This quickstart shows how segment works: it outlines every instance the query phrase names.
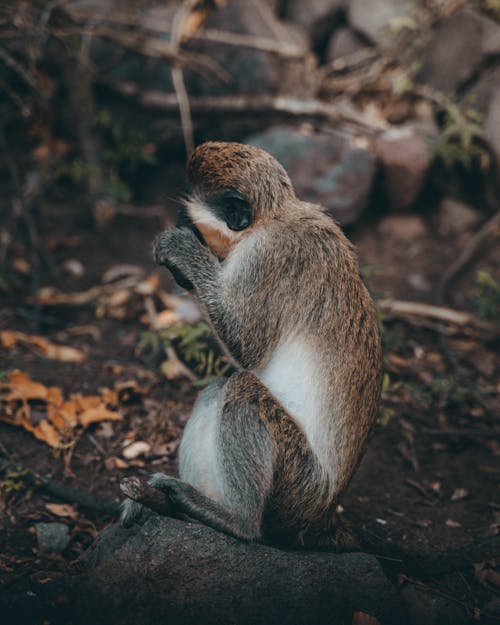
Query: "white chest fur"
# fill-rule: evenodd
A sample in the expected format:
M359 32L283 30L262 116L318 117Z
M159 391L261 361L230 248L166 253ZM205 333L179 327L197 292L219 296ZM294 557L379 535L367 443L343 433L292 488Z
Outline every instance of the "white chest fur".
M316 454L324 470L330 475L334 469L332 465L332 439L334 434L331 423L325 423L332 418L325 404L323 393L322 367L317 355L303 336L288 339L276 349L267 365L254 373L280 402L285 409L301 426L310 445Z

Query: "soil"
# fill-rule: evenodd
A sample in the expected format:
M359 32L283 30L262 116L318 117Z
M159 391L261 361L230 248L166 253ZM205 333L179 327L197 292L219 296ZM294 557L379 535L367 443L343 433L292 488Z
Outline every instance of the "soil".
M500 523L498 418L500 403L498 344L466 334L450 336L443 350L442 334L435 325L417 326L401 319L383 321L387 376L382 413L365 457L341 504L345 517L388 547L381 560L397 583L423 585L465 606L485 623L492 617L493 595L500 590L494 562L471 565L474 560L462 563L460 575L435 577L425 566L426 558L482 541L498 533ZM23 429L0 423L0 451L13 463L63 483L116 501L120 500L119 481L123 476L161 471L176 474L176 447L198 391L185 376L167 380L156 363L147 362L135 349L146 327L140 319L145 310L127 304L124 319L96 316L95 306L54 306L37 310L29 303L31 275L17 275L17 288L10 292L0 314L1 327L38 335L85 350L88 358L78 364L48 360L22 346L2 352L1 372L18 368L44 384L58 386L65 392L92 393L121 381L135 380L138 390L121 408L124 419L109 426L95 425L78 440L66 471L63 458ZM82 291L101 282L102 274L113 265L135 264L149 274L155 270L150 255L151 239L167 223L172 223L176 204L166 201L164 219L121 216L103 233L64 202L50 202L40 208L41 233L58 273L41 272L41 285L56 285L64 292ZM25 577L69 569L101 529L114 521L110 517L78 506L76 519L56 517L45 505L60 501L40 489L7 490L4 483L0 513L0 590ZM406 239L382 217L347 233L358 246L361 268L374 295L434 303L442 269L458 255L470 233L443 237L436 233L433 215L424 214L420 231ZM33 524L40 521L62 521L70 527L71 542L61 555L44 555L38 548ZM474 267L461 276L449 305L474 310ZM132 440L149 442L153 454L129 461L127 468L118 468L113 459L122 458L123 442ZM78 258L86 272L79 279L64 272L64 261ZM494 247L482 250L479 265L497 271ZM449 349L459 358L461 379L455 383L457 372L447 357ZM20 240L15 246L17 257L29 257ZM166 290L174 288L166 271L160 277ZM407 553L414 554L413 567L406 568L402 561ZM172 174L169 189L174 197L179 176Z

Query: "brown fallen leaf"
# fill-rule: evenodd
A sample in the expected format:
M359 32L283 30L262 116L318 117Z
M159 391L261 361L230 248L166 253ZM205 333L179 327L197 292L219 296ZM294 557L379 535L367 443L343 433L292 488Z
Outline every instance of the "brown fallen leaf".
M40 336L27 334L15 331L5 330L0 333L0 341L5 349L10 349L19 343L32 347L44 356L49 359L59 360L65 362L80 362L86 358L85 352L69 346L58 345Z
M457 501L463 499L469 495L469 491L463 488L458 488L456 489L455 489L450 499L452 501Z
M122 420L122 415L116 411L112 411L108 409L103 405L97 407L88 409L79 414L78 418L81 424L84 428L93 423L97 423L103 421L111 420L113 421Z
M33 400L35 399L46 400L48 392L48 388L44 385L38 382L32 381L28 374L17 370L8 373L9 382L4 383L0 383L0 390L3 389L9 391L1 398L5 401L9 402L19 400Z
M55 447L59 446L62 442L62 438L56 429L49 421L45 420L41 420L36 426L32 428L32 432L37 439L41 440L46 443L51 447Z
M122 454L125 459L130 460L134 459L142 455L147 455L152 447L145 441L136 441L127 446L123 451Z
M447 519L445 523L446 526L452 528L461 528L462 526L460 523L451 519Z
M44 505L46 509L53 514L60 517L67 517L76 520L78 516L76 509L72 505L66 504L48 503Z

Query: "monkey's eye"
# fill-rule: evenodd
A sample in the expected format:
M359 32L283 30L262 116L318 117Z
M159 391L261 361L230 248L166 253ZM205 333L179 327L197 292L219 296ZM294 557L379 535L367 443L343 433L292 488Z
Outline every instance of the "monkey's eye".
M210 200L210 204L217 216L224 221L231 230L236 231L240 231L245 229L251 224L252 218L252 211L251 207L244 197L236 191L231 189L223 192Z

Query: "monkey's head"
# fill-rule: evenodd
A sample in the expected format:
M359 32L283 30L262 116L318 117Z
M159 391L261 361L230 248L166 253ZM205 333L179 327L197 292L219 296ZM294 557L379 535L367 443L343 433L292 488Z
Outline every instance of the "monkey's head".
M194 225L206 243L220 258L224 258L235 245L253 228L271 219L279 217L285 207L294 200L295 196L291 182L285 170L270 154L256 147L237 143L215 142L207 142L197 147L193 152L188 163L187 173L192 193L186 204L187 217Z

